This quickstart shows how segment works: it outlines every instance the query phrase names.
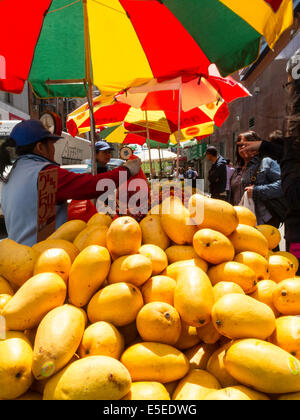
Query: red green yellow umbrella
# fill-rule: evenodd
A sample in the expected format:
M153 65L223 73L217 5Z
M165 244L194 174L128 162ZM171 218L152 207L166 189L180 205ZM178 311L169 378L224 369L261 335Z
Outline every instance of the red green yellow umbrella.
M285 30L293 23L293 0L102 0L0 0L1 23L0 28L0 61L5 68L0 73L0 90L18 93L22 91L25 81L29 79L35 93L40 97L86 97L84 81L90 78L102 92L116 92L146 83L155 78L161 80L207 74L209 63L216 63L223 76L252 63L258 56L260 41L263 35L272 48Z

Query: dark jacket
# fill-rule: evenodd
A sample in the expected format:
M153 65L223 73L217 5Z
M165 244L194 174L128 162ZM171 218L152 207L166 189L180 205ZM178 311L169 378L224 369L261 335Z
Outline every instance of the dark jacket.
M215 164L213 164L210 170L208 175L208 179L210 183L210 192L212 196L220 194L225 192L226 188L227 178L227 161L221 156L219 156Z
M261 156L269 156L277 160L280 164L281 169L282 187L283 191L288 207L285 223L286 227L286 239L288 244L295 243L300 243L300 146L298 143L299 139L289 138L291 139L285 139L281 144L277 143L263 142L260 150Z

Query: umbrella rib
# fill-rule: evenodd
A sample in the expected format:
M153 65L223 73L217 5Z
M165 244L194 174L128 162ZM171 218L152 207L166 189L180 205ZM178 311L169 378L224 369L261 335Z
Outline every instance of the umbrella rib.
M60 8L54 10L48 11L48 14L53 13L59 11L60 11L80 2L81 2L81 0L77 0L67 5Z

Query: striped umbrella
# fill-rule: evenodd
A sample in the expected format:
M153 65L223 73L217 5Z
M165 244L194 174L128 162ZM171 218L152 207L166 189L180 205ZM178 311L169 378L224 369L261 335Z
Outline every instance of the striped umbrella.
M91 79L101 92L117 92L146 83L155 78L160 81L184 75L185 78L207 75L209 63L216 63L223 76L248 65L258 57L261 36L265 38L272 49L283 32L293 23L293 0L254 0L248 1L232 0L85 0L0 0L1 23L0 28L0 90L16 93L22 92L26 79L30 82L36 95L40 97L86 97L85 81Z

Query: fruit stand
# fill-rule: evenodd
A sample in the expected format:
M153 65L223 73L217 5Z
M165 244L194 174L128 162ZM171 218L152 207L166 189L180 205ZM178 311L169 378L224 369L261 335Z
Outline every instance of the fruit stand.
M173 400L284 400L300 399L300 340L295 331L300 331L300 279L296 277L299 262L290 253L272 253L280 241L280 232L271 226L257 226L255 215L244 207L234 207L225 202L193 194L185 207L178 197L166 198L139 223L131 217L123 216L113 220L108 215L97 213L86 223L80 220L72 220L63 225L45 240L28 247L7 239L0 243L0 399L68 400L83 399L114 400Z

